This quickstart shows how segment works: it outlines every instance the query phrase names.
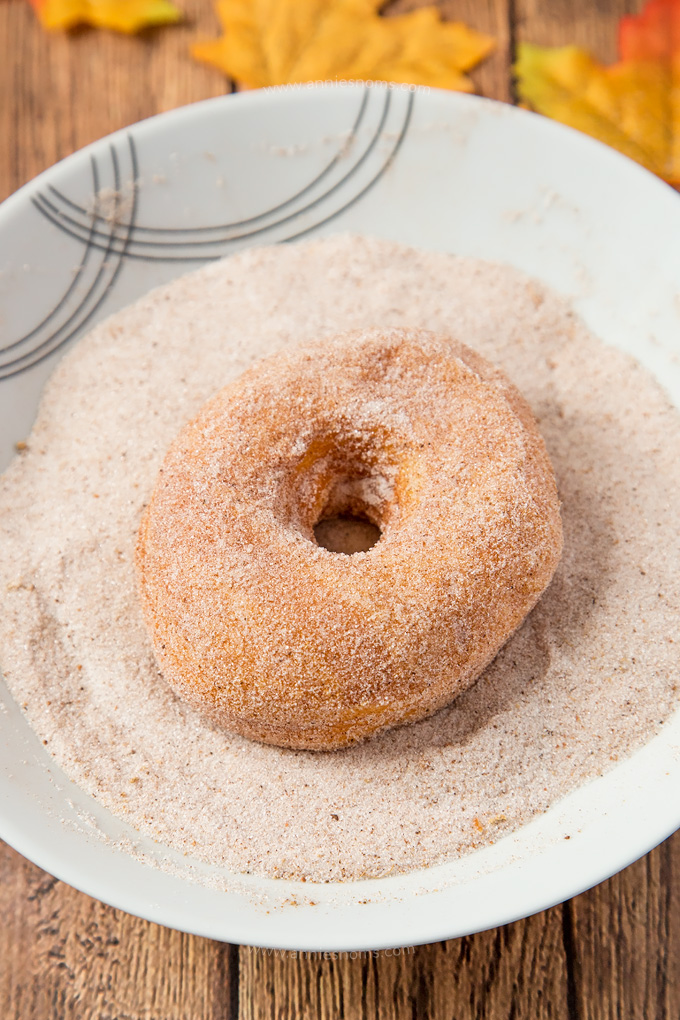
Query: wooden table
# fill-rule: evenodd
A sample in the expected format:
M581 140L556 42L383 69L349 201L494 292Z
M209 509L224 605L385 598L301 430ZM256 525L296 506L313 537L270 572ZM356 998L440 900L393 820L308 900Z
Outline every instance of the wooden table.
M57 881L0 843L0 1017L4 1020L226 1020L251 1018L382 1017L445 1020L554 1019L678 1020L680 1016L680 832L650 854L609 881L567 903L515 924L474 936L416 948L403 954L317 960L260 952L176 933L105 906ZM25 0L0 0L0 200L56 161L100 136L163 110L231 90L230 82L187 58L187 43L198 35L214 35L218 25L209 0L178 0L189 16L185 26L129 38L84 30L69 36L43 34ZM514 100L510 67L518 40L548 44L581 43L605 61L615 58L617 17L640 6L633 0L442 0L441 11L496 36L497 53L473 75L480 93L508 101ZM417 6L420 0L398 0L389 10L404 11Z

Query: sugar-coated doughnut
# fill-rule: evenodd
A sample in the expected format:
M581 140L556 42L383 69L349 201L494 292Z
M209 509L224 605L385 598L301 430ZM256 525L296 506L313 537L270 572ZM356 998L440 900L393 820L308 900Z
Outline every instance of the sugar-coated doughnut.
M500 371L460 342L422 330L376 329L349 333L288 349L259 362L215 395L183 429L169 449L139 528L137 559L142 606L159 667L176 692L224 728L258 740L291 748L332 749L365 738L379 730L429 715L471 685L532 608L552 578L562 550L562 531L555 480L545 446L526 402ZM318 546L313 528L321 519L344 515L368 519L381 530L379 541L367 551L349 555Z

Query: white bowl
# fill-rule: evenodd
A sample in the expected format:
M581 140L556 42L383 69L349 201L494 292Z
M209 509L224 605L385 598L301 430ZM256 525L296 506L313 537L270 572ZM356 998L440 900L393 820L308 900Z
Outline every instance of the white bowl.
M31 427L42 387L64 347L98 320L202 261L253 245L345 230L390 238L427 248L504 261L536 276L574 301L576 309L600 338L639 357L680 405L680 200L672 190L619 154L567 128L505 105L450 93L347 86L265 91L208 101L151 119L90 146L38 177L0 207L0 469ZM231 892L219 891L193 880L224 877L216 870L159 846L101 808L56 767L2 684L0 698L0 835L23 854L62 880L112 905L165 925L231 942L310 950L351 950L414 944L458 936L517 919L554 904L608 877L653 847L680 825L680 712L639 751L497 844L436 868L379 880L317 886L245 876ZM123 189L135 178L115 222L91 217L93 193L104 188ZM172 874L143 863L112 843L127 839L153 860L165 856L176 864Z

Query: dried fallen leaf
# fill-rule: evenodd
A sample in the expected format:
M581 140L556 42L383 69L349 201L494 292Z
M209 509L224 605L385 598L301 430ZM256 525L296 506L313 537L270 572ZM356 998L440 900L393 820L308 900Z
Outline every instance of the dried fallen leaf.
M180 20L181 12L168 0L29 0L42 25L49 30L67 29L80 24L87 24L102 28L107 28L126 33L134 33L146 27L174 23Z
M641 15L621 18L619 33L620 61L604 67L579 47L544 48L528 44L521 44L515 68L520 98L536 111L582 131L610 145L638 162L676 187L680 187L680 0L649 0Z
M217 9L225 34L217 40L195 44L191 51L197 59L215 66L242 85L251 88L309 81L345 79L390 81L472 92L472 84L464 73L488 55L495 45L491 38L460 23L444 23L435 7L426 7L404 15L384 18L378 15L386 0L218 0Z

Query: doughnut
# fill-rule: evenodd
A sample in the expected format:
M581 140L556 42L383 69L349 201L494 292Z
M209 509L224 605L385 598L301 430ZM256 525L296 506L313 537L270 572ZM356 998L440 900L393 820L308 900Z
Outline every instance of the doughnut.
M537 425L525 400L499 369L454 339L419 329L370 329L287 347L254 365L210 399L170 445L140 523L135 551L141 607L160 671L177 694L220 727L252 739L289 748L317 750L336 749L435 712L470 687L531 610L551 580L562 552L562 528L554 473ZM370 548L348 555L317 543L315 526L331 518L354 518L372 525L379 540Z

